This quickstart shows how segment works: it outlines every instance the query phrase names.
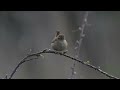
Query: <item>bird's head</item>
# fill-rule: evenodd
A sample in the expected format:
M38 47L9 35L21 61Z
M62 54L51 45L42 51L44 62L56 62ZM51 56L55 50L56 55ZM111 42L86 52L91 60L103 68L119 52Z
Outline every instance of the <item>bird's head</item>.
M65 38L66 37L62 34L61 34L59 35L58 36L58 40L64 40Z

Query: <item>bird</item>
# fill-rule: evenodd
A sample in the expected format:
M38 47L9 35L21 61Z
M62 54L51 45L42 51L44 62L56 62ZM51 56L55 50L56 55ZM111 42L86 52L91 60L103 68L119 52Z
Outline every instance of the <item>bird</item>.
M65 38L65 35L63 33L62 35L60 31L56 31L55 37L54 38L51 43L51 46L53 50L62 52L66 52L67 51L68 43Z

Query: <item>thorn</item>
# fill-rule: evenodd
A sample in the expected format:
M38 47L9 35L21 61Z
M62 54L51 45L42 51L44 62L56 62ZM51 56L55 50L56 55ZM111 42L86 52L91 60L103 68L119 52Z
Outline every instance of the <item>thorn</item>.
M62 53L65 54L69 51L67 50Z
M79 44L79 41L77 39L76 43Z
M49 52L51 49L48 49Z
M45 58L41 53L40 56L44 59Z
M90 62L91 61L86 61L85 64L89 64Z
M48 49L47 48L42 51L45 52L48 50Z
M98 66L98 69L100 69L100 66Z
M32 51L32 49L29 49L29 53L28 51L27 55L30 55Z
M77 29L82 30L82 28L80 27Z
M30 54L32 51L32 49L30 49Z

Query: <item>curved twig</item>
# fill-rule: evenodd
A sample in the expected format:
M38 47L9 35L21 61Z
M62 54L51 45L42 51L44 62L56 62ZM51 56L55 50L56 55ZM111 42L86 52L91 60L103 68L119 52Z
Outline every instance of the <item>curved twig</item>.
M21 61L20 61L13 71L8 79L12 79L12 78L16 72L19 67L24 63L28 61L33 61L31 60L39 59L37 58L41 56L41 54L47 53L45 54L50 53L60 55L66 57L70 59L78 62L83 64L84 65L85 65L103 74L104 75L105 75L110 78L113 79L119 79L119 78L109 74L108 73L104 71L99 68L96 67L81 60L75 58L69 55L59 52L54 51L52 50L48 50L46 49L38 53L32 54L27 56ZM33 57L33 56L37 57L35 58L28 59L31 57Z

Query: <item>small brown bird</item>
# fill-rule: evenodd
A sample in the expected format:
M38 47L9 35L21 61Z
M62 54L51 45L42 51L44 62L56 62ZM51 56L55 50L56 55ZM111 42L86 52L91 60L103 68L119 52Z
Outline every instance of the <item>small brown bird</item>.
M51 43L51 46L53 50L59 51L63 51L64 52L67 48L68 44L66 40L65 41L65 36L64 35L59 32L61 31L56 31L56 34L54 38Z

